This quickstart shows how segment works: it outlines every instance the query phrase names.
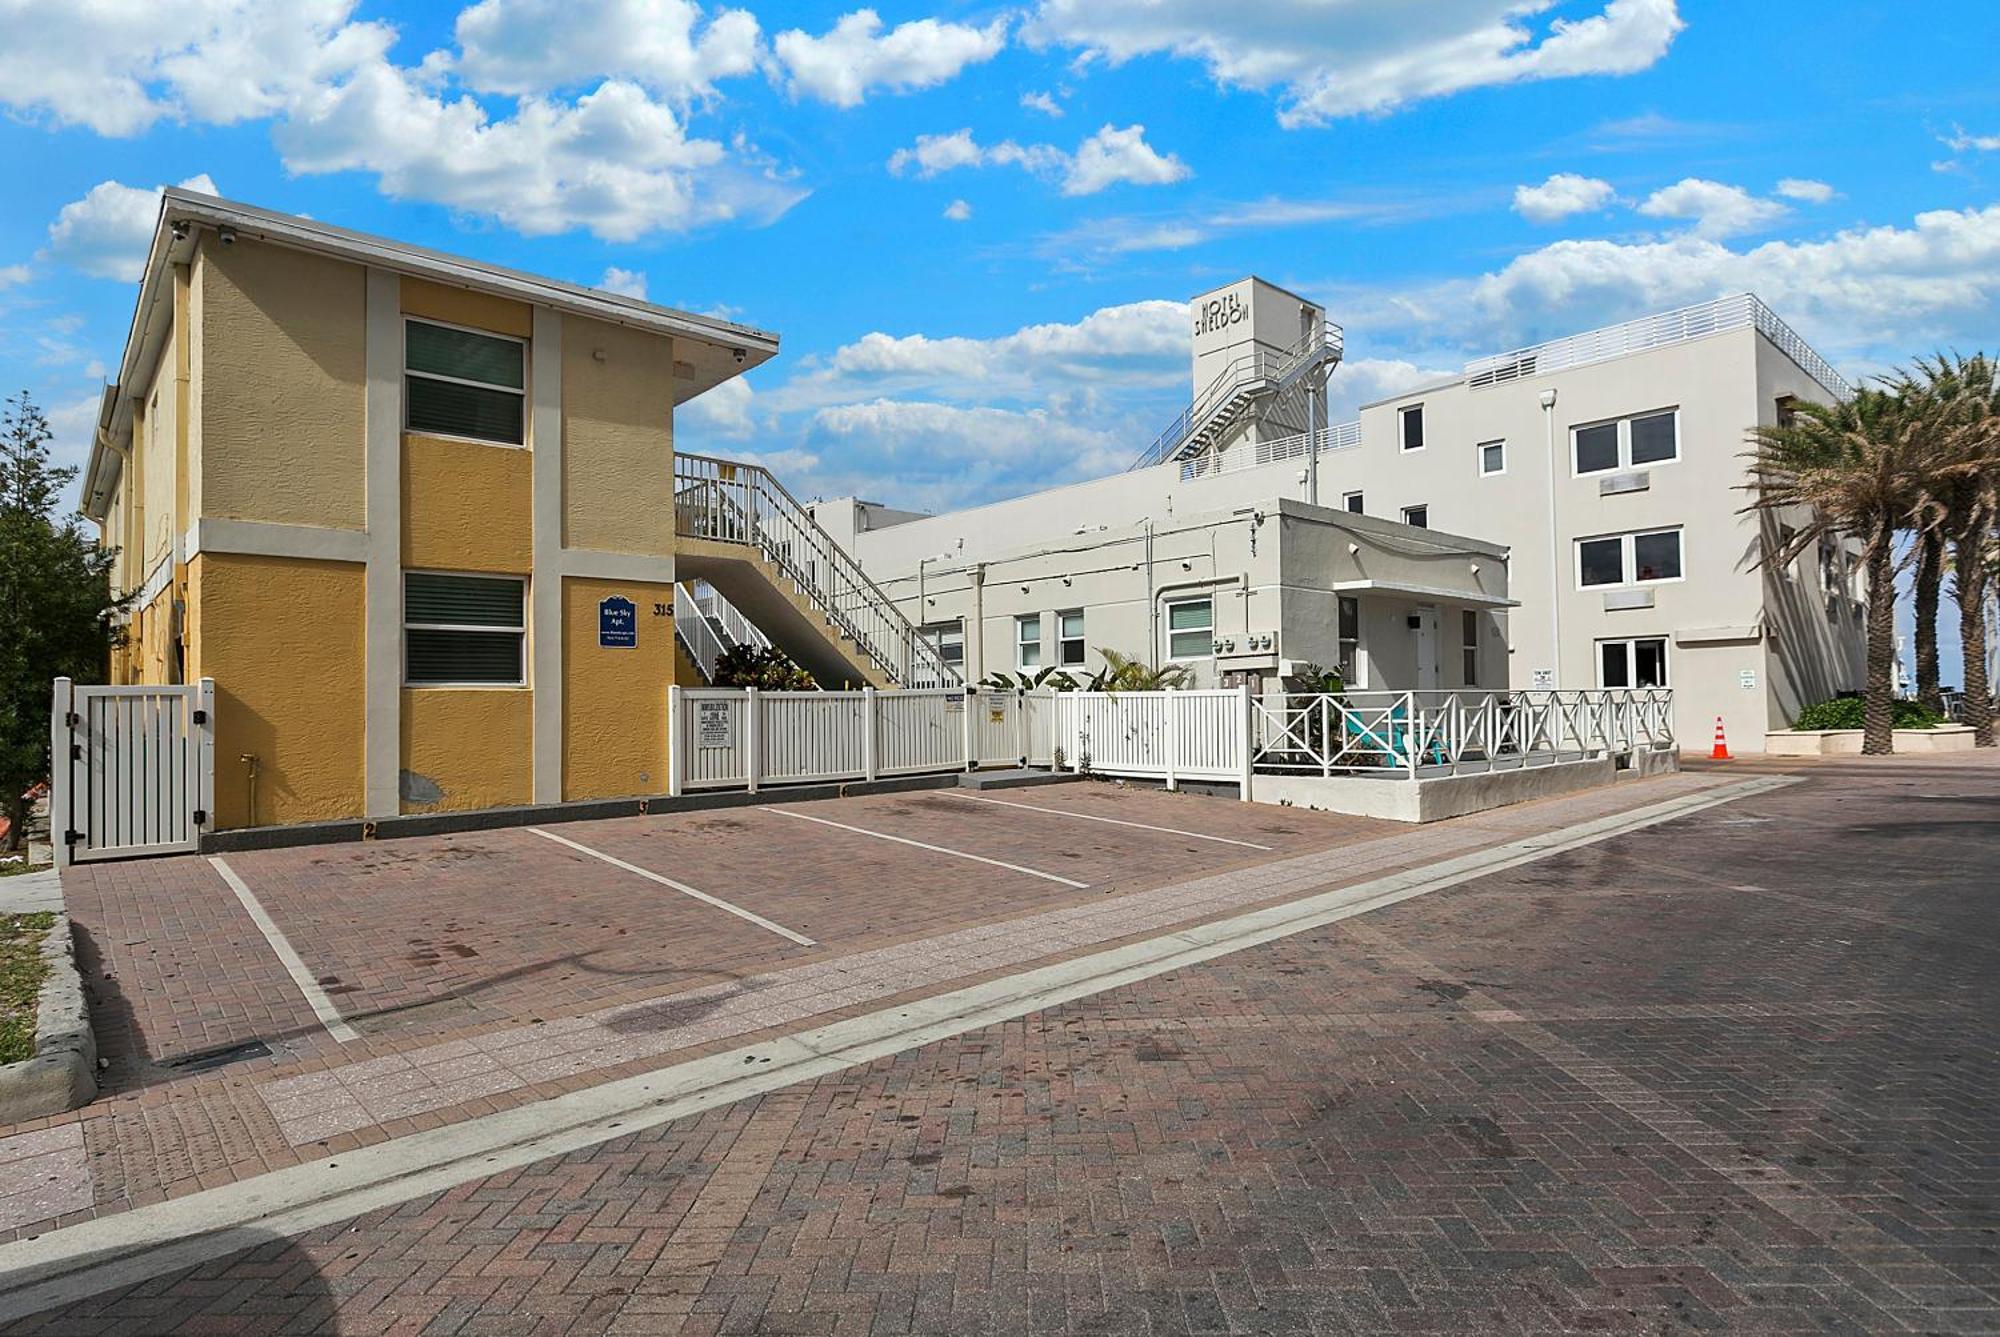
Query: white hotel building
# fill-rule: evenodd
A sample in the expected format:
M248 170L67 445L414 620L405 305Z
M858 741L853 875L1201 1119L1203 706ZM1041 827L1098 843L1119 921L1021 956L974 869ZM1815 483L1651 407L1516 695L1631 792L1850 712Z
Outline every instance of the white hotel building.
M1192 299L1194 400L1128 473L930 517L849 498L815 504L815 517L974 680L997 670L1099 664L1099 648L1192 666L1202 684L1243 681L1267 688L1305 661L1342 666L1352 687L1407 689L1672 686L1683 746L1704 742L1719 715L1736 751L1754 751L1802 705L1862 685L1862 579L1853 551L1830 544L1779 570L1757 560L1780 521L1743 512L1745 430L1779 420L1789 401L1846 396L1845 380L1753 295L1735 296L1478 360L1454 376L1363 407L1358 421L1327 427L1323 383L1340 354L1340 334L1318 306L1252 277Z

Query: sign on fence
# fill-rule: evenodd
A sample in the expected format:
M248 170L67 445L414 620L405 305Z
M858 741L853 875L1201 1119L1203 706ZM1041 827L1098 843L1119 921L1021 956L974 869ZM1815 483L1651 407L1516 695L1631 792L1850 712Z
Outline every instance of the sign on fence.
M734 724L732 703L727 701L697 701L696 706L696 746L707 749L733 749L735 745Z

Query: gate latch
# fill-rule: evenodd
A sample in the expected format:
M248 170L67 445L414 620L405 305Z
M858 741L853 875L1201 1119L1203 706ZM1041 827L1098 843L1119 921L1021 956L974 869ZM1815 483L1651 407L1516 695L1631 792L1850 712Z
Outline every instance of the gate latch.
M207 814L206 810L200 809L195 809L192 814L192 820L197 825L204 824L207 820Z
M85 834L74 829L67 829L64 834L64 840L67 845L74 845L83 840Z
M193 724L198 725L202 725L207 723L208 715L207 711L202 709L196 709L192 712L191 719Z
M72 743L70 749L70 756L73 761L83 759L83 750L81 745Z

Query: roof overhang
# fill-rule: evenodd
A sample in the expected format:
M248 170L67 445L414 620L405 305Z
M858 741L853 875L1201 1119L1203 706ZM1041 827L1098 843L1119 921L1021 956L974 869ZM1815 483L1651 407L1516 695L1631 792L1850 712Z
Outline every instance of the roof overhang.
M1333 582L1330 589L1339 594L1358 594L1369 593L1470 608L1485 609L1511 608L1520 606L1520 601L1476 591L1430 586L1392 580L1359 579Z

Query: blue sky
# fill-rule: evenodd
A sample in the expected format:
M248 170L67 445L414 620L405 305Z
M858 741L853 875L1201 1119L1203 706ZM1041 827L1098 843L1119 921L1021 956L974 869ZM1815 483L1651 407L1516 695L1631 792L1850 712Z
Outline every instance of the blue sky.
M119 354L157 186L203 180L223 195L773 328L784 338L776 361L689 408L677 423L681 448L766 458L803 494L849 492L930 508L1015 493L1123 466L1186 398L1185 298L1250 271L1324 300L1349 336L1336 397L1351 405L1481 353L1746 288L1757 291L1842 368L1859 377L1939 346L2000 349L2000 103L1996 6L1960 0L1925 5L1921 24L1878 0L1274 0L1234 7L1203 0L1028 0L1024 5L696 5L683 0L485 0L463 7L318 0L1 1L0 385L32 391L77 459L100 379Z

